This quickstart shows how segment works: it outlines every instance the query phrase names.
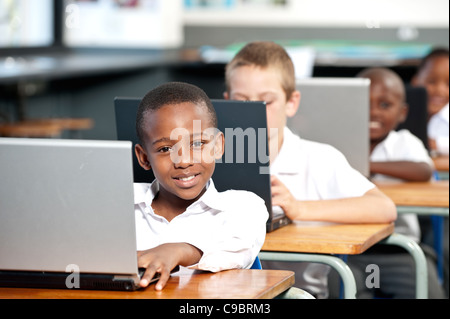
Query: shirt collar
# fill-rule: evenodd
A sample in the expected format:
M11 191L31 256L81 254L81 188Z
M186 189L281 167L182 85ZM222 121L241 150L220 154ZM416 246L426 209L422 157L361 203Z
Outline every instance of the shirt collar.
M390 131L387 137L380 143L376 146L372 152L372 156L371 154L372 159L376 157L374 154L385 154L385 156L389 156L396 147L395 139L395 135L397 135L397 131Z
M134 203L139 204L143 203L147 206L150 206L154 198L159 190L159 183L156 179L150 184L142 183L138 183L134 184ZM201 197L201 198L189 206L187 209L188 210L195 207L205 205L211 208L218 210L223 210L223 205L220 199L219 193L215 187L214 183L211 178L206 185L207 190Z
M449 121L449 104L447 103L444 107L439 113L442 117L442 119L443 117L448 124Z

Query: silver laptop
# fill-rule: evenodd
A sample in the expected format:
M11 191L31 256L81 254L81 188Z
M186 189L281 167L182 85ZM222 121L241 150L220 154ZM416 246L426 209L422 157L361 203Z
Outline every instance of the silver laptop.
M295 116L288 119L287 126L295 133L306 139L329 144L335 147L345 155L351 166L367 177L369 176L369 149L370 145L369 132L370 107L369 100L369 94L370 80L357 78L311 78L298 80L296 85L301 94L300 106Z
M0 286L17 287L97 289L102 290L133 290L138 288L139 274L137 263L133 192L133 176L131 142L121 141L102 141L0 138Z

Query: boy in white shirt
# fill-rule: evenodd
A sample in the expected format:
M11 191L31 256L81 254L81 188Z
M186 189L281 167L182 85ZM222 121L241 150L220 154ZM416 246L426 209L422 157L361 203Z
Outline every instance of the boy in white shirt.
M408 105L406 104L404 84L399 76L391 70L384 68L369 68L361 72L358 77L371 79L370 92L370 168L372 181L429 181L433 174L433 162L421 140L405 129L399 131L395 131L398 125L406 119L408 112ZM376 246L361 255L348 256L348 263L354 273L358 288L358 298L372 298L376 296L407 299L415 298L415 266L411 256L405 250L384 246ZM395 223L395 232L409 237L419 243L421 236L418 218L416 214L400 214ZM436 266L432 259L427 255L429 298L444 298L443 291L438 281L437 276ZM376 289L366 287L365 282L367 275L365 270L368 264L377 264L380 269L380 287Z
M449 103L447 103L440 111L431 117L428 123L428 135L432 149L436 151L438 155L448 156L449 154Z
M428 131L429 145L433 155L449 156L449 52L448 48L435 48L423 58L419 66L416 74L411 81L411 85L425 87L428 94ZM444 285L447 297L449 294L449 274L448 276L449 254L449 222L448 218L444 218L444 238L443 242L444 250ZM424 234L424 239L430 241L430 231L428 234Z
M270 166L272 178L272 204L281 207L291 220L321 221L351 223L385 223L394 221L396 217L395 204L362 175L350 166L344 156L332 146L304 140L292 133L286 126L287 117L294 116L300 103L300 92L296 90L294 66L287 52L280 46L272 42L252 42L241 49L226 68L226 91L224 95L225 99L266 101L267 105L267 118L269 130L269 144ZM296 272L296 286L306 290L319 298L328 297L327 276L330 267L321 264L274 262L263 262L263 268L280 269L290 269Z
M425 56L419 66L416 74L410 83L415 86L422 86L426 88L428 96L428 130L429 144L432 151L442 155L449 155L449 50L445 48L438 48L433 50Z
M268 213L263 200L251 192L232 190L220 193L215 188L211 178L215 167L215 160L223 156L224 146L224 136L217 128L217 118L213 105L205 93L199 88L189 84L173 82L162 85L150 91L143 99L139 106L136 123L136 128L140 143L136 145L135 151L140 165L147 170L152 170L156 179L152 184L135 184L135 211L139 268L143 267L147 269L140 283L145 288L156 272L162 274L154 289L161 290L165 285L172 269L179 265L201 270L214 271L235 268L250 268L261 248L265 239L265 230Z

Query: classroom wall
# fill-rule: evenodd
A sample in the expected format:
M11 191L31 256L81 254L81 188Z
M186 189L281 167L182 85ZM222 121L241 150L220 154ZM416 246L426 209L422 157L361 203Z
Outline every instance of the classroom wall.
M449 2L445 0L339 0L286 0L284 5L268 5L266 1L247 1L236 1L233 6L226 8L218 8L214 6L185 10L184 16L185 34L185 46L194 47L207 44L212 45L227 45L231 43L259 39L265 40L296 39L353 40L380 41L419 42L447 46L449 42Z
M341 28L311 27L289 27L253 26L208 26L207 28L203 26L188 26L184 27L185 37L184 47L189 48L195 48L203 45L220 46L225 46L234 43L244 42L258 40L334 40L380 41L404 43L427 43L432 45L449 47L449 28L423 28L415 29L409 32L417 32L416 38L410 41L401 41L399 38L399 28L383 28L375 29L353 28L345 27Z
M448 0L398 0L394 1L382 0L288 0L286 7L270 8L248 6L239 11L230 10L208 11L201 10L187 11L182 15L177 15L177 19L183 19L184 41L180 48L196 49L204 45L225 46L235 43L259 40L320 40L379 41L397 43L422 43L449 47ZM99 74L95 76L74 78L44 83L44 87L27 99L26 110L28 117L92 117L95 122L94 130L83 132L82 137L92 139L115 139L113 100L115 96L143 96L150 88L167 81L186 81L200 86L213 98L222 98L223 86L223 65L201 65L188 63L184 65L164 66L106 76ZM13 96L8 87L0 84L0 117L6 116L16 117ZM358 70L354 68L332 66L315 71L315 76L353 76ZM407 77L411 75L411 66L408 70L400 69Z

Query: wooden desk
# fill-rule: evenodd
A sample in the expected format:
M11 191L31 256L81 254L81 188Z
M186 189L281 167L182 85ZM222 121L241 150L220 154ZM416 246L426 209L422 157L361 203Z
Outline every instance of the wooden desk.
M449 181L434 181L432 182L377 182L375 183L380 190L392 199L397 206L422 207L432 208L431 207L449 208Z
M247 269L243 270L232 270L215 273L204 272L198 273L188 273L184 272L181 274L176 273L171 276L165 289L161 291L154 290L154 284L145 289L132 292L112 291L73 290L12 288L0 288L0 299L270 299L275 297L284 292L294 284L294 273L290 271L268 270L254 270Z
M449 172L449 156L437 156L432 158L436 169L438 171Z
M436 172L435 172L437 179L442 180L449 180L449 156L436 156L438 157L433 157L433 160L435 167Z
M441 281L443 278L443 257L444 225L443 218L449 216L449 180L440 180L431 182L376 182L377 187L393 200L397 207L397 213L402 214L411 213L421 215L430 215L433 224L434 248L437 253L438 274Z
M295 222L268 234L267 233L265 242L262 248L263 251L276 251L329 254L360 254L378 242L392 234L394 230L394 224L348 224Z
M344 285L344 298L356 298L356 284L352 271L340 258L325 254L358 254L362 253L375 244L380 243L402 247L413 257L416 265L416 298L427 298L427 273L425 256L417 243L405 236L398 234L394 234L394 223L386 224L350 224L316 223L295 222L266 235L266 240L260 254L260 260L270 260L296 262L315 262L327 264L335 269L341 277Z
M352 271L344 261L340 258L328 254L360 254L376 243L384 239L393 233L394 229L394 224L345 224L314 222L295 222L267 234L265 242L259 255L261 260L269 260L295 262L314 262L326 264L334 268L338 273L342 279L344 286L344 297L350 299L356 298L356 283Z

